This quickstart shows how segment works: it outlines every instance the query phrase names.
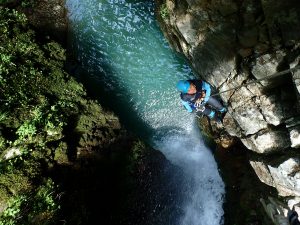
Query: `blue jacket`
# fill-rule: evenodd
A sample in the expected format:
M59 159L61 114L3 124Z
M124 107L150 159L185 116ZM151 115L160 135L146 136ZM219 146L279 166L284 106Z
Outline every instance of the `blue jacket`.
M205 93L205 97L203 101L204 105L207 102L211 94L211 87L207 82L200 80L188 80L188 81L196 86L196 93L191 95L186 93L181 93L180 95L182 103L188 112L193 112L196 108L195 104L198 99L202 97L202 91L206 92Z

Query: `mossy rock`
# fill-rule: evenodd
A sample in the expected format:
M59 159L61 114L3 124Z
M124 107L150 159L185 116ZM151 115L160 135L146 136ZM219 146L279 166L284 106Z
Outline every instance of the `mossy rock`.
M9 192L10 193L14 195L19 194L17 193L28 191L32 186L31 182L30 182L28 177L24 175L25 174L19 171L11 171L11 172L3 174L0 175L0 186L5 187Z
M40 33L36 34L28 25L25 16L15 11L0 8L0 23L4 25L0 27L0 39L4 52L1 52L1 57L5 62L1 61L0 76L0 89L2 90L0 98L6 101L0 101L1 106L0 121L0 153L2 154L9 149L16 148L22 149L21 154L3 162L1 166L0 183L0 210L6 208L6 202L15 197L24 196L26 204L29 208L41 201L33 199L36 193L43 185L42 179L55 167L70 163L68 157L74 153L78 146L83 148L102 149L114 144L121 133L121 126L117 117L112 113L104 111L97 101L88 100L83 86L65 72L63 68L65 60L65 50L58 44L45 37ZM26 222L31 221L36 224L47 224L53 215L51 211L33 211L25 218ZM139 157L139 150L136 150L134 158Z
M18 156L22 154L21 151L21 149L16 147L11 147L13 148L8 148L3 151L0 157L1 162L2 161L5 161L13 158Z
M79 146L89 148L98 146L100 148L113 141L117 135L114 130L120 130L121 126L117 117L111 113L105 112L99 104L95 101L90 100L85 102L84 106L84 110L77 121L77 125L74 131L80 136L79 141Z
M67 144L65 142L61 142L58 147L57 149L56 147L54 159L58 164L68 164L69 162L67 151Z
M0 214L7 208L9 199L11 196L11 195L5 186L0 185Z
M235 144L237 141L237 139L229 135L226 131L222 124L218 123L217 122L213 120L209 120L207 117L203 116L198 118L198 125L206 143L211 146L215 145L216 144L224 148L228 148Z
M203 116L202 117L198 117L198 126L205 142L210 146L215 145L215 140L213 139L217 136L216 135L213 131L210 121L207 117Z

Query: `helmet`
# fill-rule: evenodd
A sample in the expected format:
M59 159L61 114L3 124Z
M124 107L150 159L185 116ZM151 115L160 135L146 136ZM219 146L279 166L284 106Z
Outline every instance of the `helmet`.
M189 81L185 80L182 80L178 81L178 82L176 86L179 91L183 93L187 93L189 89L190 85Z

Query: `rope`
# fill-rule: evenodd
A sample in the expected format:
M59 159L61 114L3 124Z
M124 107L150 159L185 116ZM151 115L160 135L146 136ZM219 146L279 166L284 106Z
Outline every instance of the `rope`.
M220 94L230 91L235 90L242 87L247 86L254 83L257 83L263 80L274 78L288 73L298 69L300 68L300 66L296 66L296 67L282 71L266 77L255 80L242 85L236 86L238 87L231 88L227 90L217 93L210 95L213 96L220 95Z

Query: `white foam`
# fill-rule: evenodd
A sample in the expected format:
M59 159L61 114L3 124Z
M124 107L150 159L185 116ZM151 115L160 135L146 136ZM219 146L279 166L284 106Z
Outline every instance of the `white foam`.
M105 86L101 87L109 93L114 93L117 97L114 104L119 106L120 114L126 114L126 120L138 118L154 132L153 142L155 143L155 148L161 150L166 157L174 164L178 165L182 169L186 176L187 183L178 180L178 188L185 190L184 197L180 207L184 210L184 216L178 219L181 225L222 225L222 217L224 213L222 208L224 192L224 185L220 177L216 163L211 152L202 142L200 133L196 126L193 116L186 112L181 105L179 94L175 88L178 79L187 79L193 77L191 69L172 51L155 23L153 2L116 0L105 1L89 0L83 1L67 0L70 23L73 33L73 45L84 68L89 72L89 76L99 79ZM126 106L124 110L121 106Z
M194 128L190 130L184 130L178 133L166 135L158 141L156 141L157 148L161 150L169 160L183 169L189 183L185 184L180 184L180 180L178 181L179 185L185 185L185 203L183 201L184 215L180 220L180 225L219 225L223 223L223 216L224 212L222 206L225 190L224 184L218 172L217 165L210 150L205 146L202 140L197 128Z

